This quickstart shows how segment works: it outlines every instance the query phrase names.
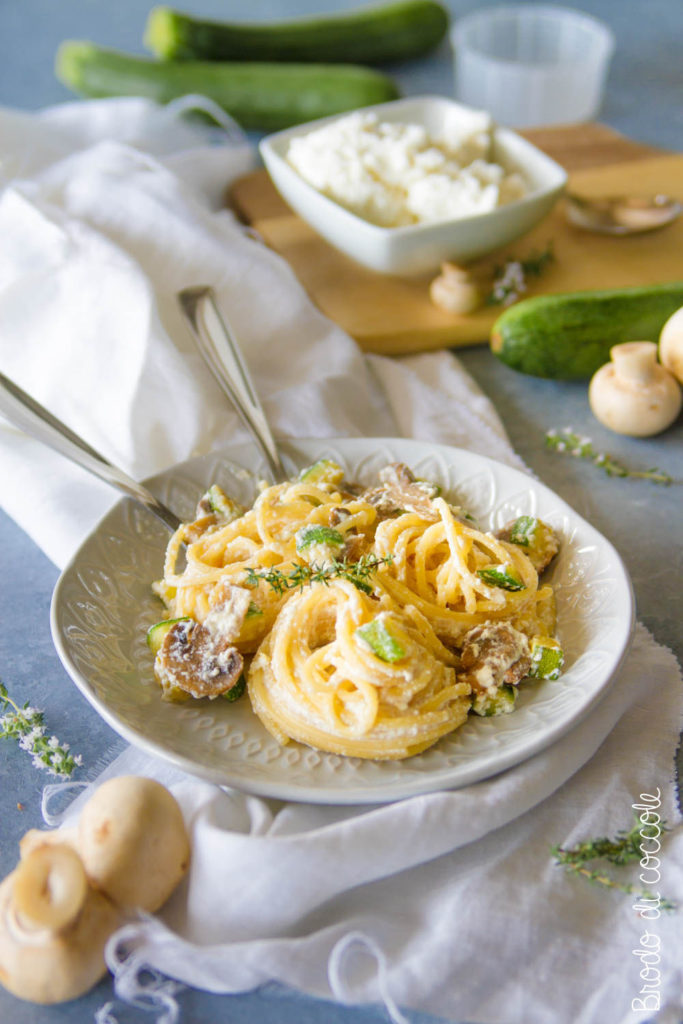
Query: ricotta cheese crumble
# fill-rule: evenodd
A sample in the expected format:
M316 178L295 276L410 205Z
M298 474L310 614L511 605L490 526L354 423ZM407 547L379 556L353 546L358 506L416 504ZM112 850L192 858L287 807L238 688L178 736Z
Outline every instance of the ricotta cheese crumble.
M361 110L350 114L307 134L290 140L287 161L309 184L353 213L374 224L385 227L437 222L484 213L524 196L528 190L522 176L488 159L493 126L490 117L484 112L472 118L460 132L449 131L440 137L432 137L422 125L381 121L375 113Z

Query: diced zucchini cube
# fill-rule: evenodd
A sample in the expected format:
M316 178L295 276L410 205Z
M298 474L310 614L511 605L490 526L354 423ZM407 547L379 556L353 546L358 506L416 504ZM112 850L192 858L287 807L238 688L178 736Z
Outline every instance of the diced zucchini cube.
M531 639L531 667L529 673L532 678L547 679L556 679L560 676L564 661L564 655L561 647L555 638L536 636Z
M511 713L514 709L517 693L516 687L508 684L502 684L494 694L484 693L478 693L474 698L471 709L473 713L483 717L491 717Z
M376 618L356 629L356 635L366 644L380 660L391 663L398 661L405 657L406 652L403 646L399 641L390 631L385 621L380 618Z
M524 547L528 547L532 544L539 522L536 517L526 515L522 515L515 520L510 529L510 534L509 538L511 542Z
M330 527L323 525L312 524L303 527L295 533L296 547L298 553L314 545L324 545L329 548L342 548L345 542L342 534L338 531Z
M344 472L342 468L332 460L325 458L321 458L310 466L303 469L299 475L299 481L304 483L323 484L321 483L334 484L338 484L343 480Z
M243 672L241 673L236 683L228 690L222 693L221 697L229 702L234 702L244 695L246 688L246 678Z

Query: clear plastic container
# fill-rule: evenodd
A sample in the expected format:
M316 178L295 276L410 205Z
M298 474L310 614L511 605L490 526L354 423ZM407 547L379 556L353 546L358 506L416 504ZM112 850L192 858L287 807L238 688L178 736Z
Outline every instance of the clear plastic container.
M451 30L451 39L455 54L455 80L456 98L460 103L488 110L498 123L514 127L526 127L578 122L592 119L600 108L610 60L614 49L614 36L606 25L587 14L563 7L527 4L484 9L457 19Z

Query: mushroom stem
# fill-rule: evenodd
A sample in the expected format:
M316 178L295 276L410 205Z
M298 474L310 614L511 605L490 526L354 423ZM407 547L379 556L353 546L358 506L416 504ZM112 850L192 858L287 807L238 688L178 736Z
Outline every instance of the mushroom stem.
M87 895L87 879L80 857L70 846L55 844L49 844L34 849L19 864L15 873L14 890L14 906L19 917L25 925L57 931L71 923L81 911Z
M627 342L614 346L610 351L610 356L616 367L616 372L621 379L631 381L639 385L648 385L654 378L657 355L657 346L654 342L646 341Z

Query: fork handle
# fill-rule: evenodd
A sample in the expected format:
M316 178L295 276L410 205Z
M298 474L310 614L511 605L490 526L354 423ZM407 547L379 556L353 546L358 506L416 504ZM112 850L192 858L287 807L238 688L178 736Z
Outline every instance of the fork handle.
M254 387L242 354L218 308L213 290L209 285L185 289L178 293L178 301L191 329L199 350L219 385L235 406L244 424L249 430L264 456L274 483L282 482L288 478L262 406Z
M182 521L146 488L110 462L5 375L0 372L0 411L12 424L53 449L110 485L141 503L174 532Z

